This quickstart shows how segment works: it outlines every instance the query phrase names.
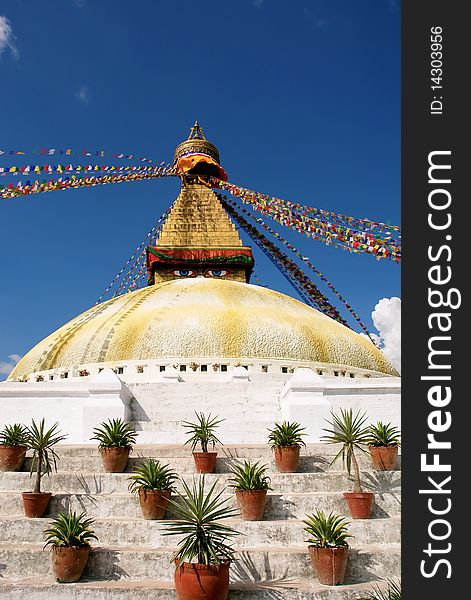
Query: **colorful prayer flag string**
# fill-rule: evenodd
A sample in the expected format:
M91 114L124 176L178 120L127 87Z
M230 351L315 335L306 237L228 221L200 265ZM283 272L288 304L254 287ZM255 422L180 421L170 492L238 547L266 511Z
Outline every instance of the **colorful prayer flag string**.
M43 148L30 151L16 150L6 150L0 149L0 156L18 156L29 155L52 156L69 156L92 157L102 158L105 157L124 160L133 160L150 163L159 162L141 154L117 152L110 152L103 149L96 150L84 149L79 150L68 148L64 149L48 148Z
M359 218L317 208L290 202L289 201L271 197L233 184L212 178L212 182L217 184L219 188L221 183L230 188L237 188L239 193L243 192L251 195L256 194L262 197L284 203L291 208L299 212L307 212L320 215L331 221L337 221L341 223L346 223L350 225L357 224L361 230L366 227L370 229L389 230L397 232L401 231L401 227L385 223L370 220L366 218Z
M80 187L119 183L164 177L175 176L173 168L168 169L163 167L152 173L129 173L125 175L114 174L101 176L95 176L95 175L84 177L72 175L71 177L61 178L57 180L43 181L35 181L33 183L28 180L24 186L21 181L14 187L12 183L5 188L0 190L0 199L5 199L32 194L69 189L75 189Z
M132 289L136 288L136 284L135 269L141 260L146 275L145 254L145 249L149 244L152 245L160 232L165 222L173 207L173 203L159 218L156 223L148 233L145 238L134 251L134 252L127 260L118 273L97 300L95 304L102 302L106 295L115 284L121 279L119 286L111 298L113 298ZM134 260L134 262L126 274L121 278L128 265ZM123 282L132 280L128 287L123 286Z
M239 224L274 263L297 291L301 291L302 297L306 298L311 306L316 306L321 312L334 319L343 325L350 328L349 324L345 321L338 311L329 301L325 296L297 265L273 243L266 238L258 229L252 225L228 203L224 203L224 207L228 213Z
M44 165L33 164L0 166L0 176L28 176L31 174L37 174L44 173L48 174L79 173L90 173L125 172L137 172L152 173L171 170L172 166L163 162L156 166L144 165L124 165L114 166L116 165L92 164L74 165L70 163L59 164L55 165L48 164Z
M211 184L215 187L226 190L233 195L239 197L243 203L249 204L257 211L268 216L284 226L323 242L327 245L332 245L356 253L366 252L372 254L378 259L385 259L392 260L398 263L401 259L401 252L400 241L395 239L387 232L383 233L388 226L367 220L356 219L356 223L362 222L362 229L354 229L351 225L347 226L320 218L310 216L305 213L301 214L293 207L300 206L219 180L211 178ZM338 218L342 217L354 219L340 214ZM378 231L374 232L373 229L378 226ZM380 226L385 226L382 230Z
M309 258L300 252L290 243L277 232L275 231L259 217L258 218L229 198L218 194L224 207L228 204L237 209L264 228L264 229L270 233L300 259L305 262L307 266L311 269L340 300L358 323L366 335L374 342L369 331L362 321L357 313L340 293L333 285L311 262Z

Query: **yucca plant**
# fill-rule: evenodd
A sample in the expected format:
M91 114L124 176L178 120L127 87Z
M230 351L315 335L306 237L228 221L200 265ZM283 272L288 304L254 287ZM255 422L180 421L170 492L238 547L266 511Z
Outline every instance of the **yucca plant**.
M190 488L186 482L182 481L184 493L178 494L180 502L169 500L173 510L178 520L170 521L164 533L165 536L174 535L183 536L178 545L177 551L170 560L175 561L181 566L184 562L205 565L215 565L232 560L234 556L234 549L228 542L240 534L231 527L220 522L236 515L238 511L228 506L229 499L221 499L224 490L215 492L217 482L216 480L207 491L205 487L205 478L203 474Z
M60 433L58 429L60 423L56 422L49 430L45 430L45 420L43 417L38 426L33 419L32 424L27 429L27 445L33 452L30 475L36 472L36 478L33 493L41 493L41 479L43 474L49 474L53 468L57 472L57 461L58 457L53 447L68 437Z
M368 593L368 595L361 598L358 600L401 600L401 588L400 583L392 580L387 580L387 588L384 590L381 589L377 583L373 588L372 591Z
M245 460L243 465L234 465L231 470L233 477L229 479L229 485L236 490L242 491L265 490L271 490L270 485L271 481L269 476L265 475L268 466L264 465L260 465L259 462L253 463Z
M2 431L0 431L0 445L12 447L19 446L28 446L28 428L21 424L14 424L12 425L6 425Z
M323 429L329 434L320 438L323 442L341 444L342 447L332 461L331 465L341 457L350 477L353 465L354 479L353 493L362 493L359 465L354 451L357 450L366 453L365 446L368 442L368 428L364 425L367 417L365 413L361 414L359 411L354 414L352 409L344 410L340 408L340 416L332 413L332 421L326 421L333 429Z
M268 442L272 448L281 448L295 446L306 446L302 438L307 434L301 433L306 429L296 422L290 422L284 421L281 424L276 422L273 429L269 430Z
M22 467L28 446L28 430L23 424L14 424L12 425L6 425L0 433L0 471L14 471L18 470Z
M172 491L174 488L174 483L178 478L177 473L167 465L161 465L159 461L149 460L135 467L133 473L127 478L131 481L128 488L131 492L137 495L141 489L146 490L156 490L161 491L165 490Z
M379 420L376 425L369 425L367 432L367 444L371 446L381 447L382 446L400 446L400 433L398 428L391 426L391 423L385 424Z
M114 447L127 448L131 450L136 441L137 434L134 430L133 425L120 418L115 419L110 419L106 422L101 423L99 427L93 429L94 436L90 438L90 439L99 441L99 448L110 448Z
M314 514L306 515L304 531L309 535L307 542L311 562L320 583L327 585L335 585L342 584L345 578L349 549L347 538L352 537L348 532L348 522L342 517L331 512L327 515L321 510L317 510Z
M218 419L218 417L211 417L210 413L207 417L202 413L195 412L196 416L196 422L183 421L182 424L188 431L188 435L192 435L184 444L190 444L193 451L195 450L198 444L200 444L202 452L208 452L208 447L211 443L213 449L216 443L221 444L220 440L215 436L214 431L224 419Z
M59 582L75 582L79 580L85 568L90 551L90 540L98 539L91 527L94 520L86 517L85 511L77 515L74 511L67 513L59 513L44 532L46 542L44 547L51 546L52 567L55 579Z
M348 532L348 522L342 517L331 512L327 516L322 510L318 510L311 515L306 515L306 519L302 521L305 525L304 530L309 536L307 543L314 546L322 548L331 548L347 546L347 538L352 537Z
M44 532L46 543L44 547L50 545L54 546L73 547L82 547L89 546L92 539L98 539L91 527L95 520L91 518L86 518L86 513L83 512L77 515L75 511L67 513L59 513Z

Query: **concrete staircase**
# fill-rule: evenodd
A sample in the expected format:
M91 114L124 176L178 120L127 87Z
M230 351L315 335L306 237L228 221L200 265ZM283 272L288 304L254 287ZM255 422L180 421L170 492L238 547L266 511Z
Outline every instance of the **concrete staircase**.
M54 493L46 519L28 519L24 517L20 492L31 488L27 463L22 472L0 474L0 597L7 600L104 599L142 600L151 598L161 600L174 599L172 553L178 540L163 536L165 521L143 521L137 499L128 492L128 474L104 474L97 448L89 446L61 446L57 451L60 457L59 472L44 478L43 489ZM218 473L206 475L208 482L216 481L219 490L226 487L231 461L246 458L261 460L269 465L273 490L269 495L264 522L248 522L233 518L232 525L242 534L237 539L238 558L231 566L231 588L229 600L352 600L360 598L371 589L372 583L400 576L400 471L382 473L373 471L367 457L361 458L363 487L375 492L374 516L367 520L351 520L341 492L351 490L352 483L338 465L330 465L336 446L313 444L304 449L300 472L295 474L277 473L268 446L224 446L218 450ZM99 540L94 545L83 580L76 584L56 584L53 579L49 551L43 549L43 531L53 515L69 508L81 511L96 519L94 528ZM336 511L350 519L351 548L345 585L336 587L321 586L317 581L311 568L301 518L318 508ZM136 446L126 471L144 458L151 456L171 465L189 483L194 476L193 460L188 446ZM233 493L227 488L226 496L234 502Z

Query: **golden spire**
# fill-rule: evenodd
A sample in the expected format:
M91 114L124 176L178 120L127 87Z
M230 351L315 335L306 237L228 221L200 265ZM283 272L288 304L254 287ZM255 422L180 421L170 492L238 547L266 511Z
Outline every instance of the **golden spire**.
M216 195L209 187L195 183L183 187L162 229L157 242L157 246L188 247L241 247L242 243L235 226L230 219Z
M219 153L216 147L206 139L198 122L196 120L187 140L179 144L175 152L175 163L176 169L182 179L182 188L164 225L155 246L147 247L147 266L150 285L182 277L216 277L248 282L254 263L251 248L243 245L236 228L208 182L209 177L228 178L219 163Z

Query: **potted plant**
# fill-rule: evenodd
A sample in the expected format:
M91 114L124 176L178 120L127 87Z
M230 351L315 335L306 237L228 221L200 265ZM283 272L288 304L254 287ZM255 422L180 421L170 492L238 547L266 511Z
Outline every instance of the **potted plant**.
M44 547L51 545L51 552L53 571L56 581L63 583L78 582L85 568L89 556L91 539L98 539L91 527L94 520L86 517L84 512L78 515L74 512L67 513L59 513L44 532L46 543Z
M262 520L267 500L267 491L272 489L270 486L270 478L265 475L267 469L266 465L260 465L259 462L253 463L245 460L243 465L234 465L231 471L233 476L230 480L230 485L235 491L237 502L244 520L253 521Z
M36 473L35 484L32 492L23 492L22 496L25 514L28 517L43 517L52 494L49 492L41 492L41 479L43 474L50 474L53 468L57 472L57 464L56 460L58 457L53 448L57 444L64 440L67 436L60 433L58 429L59 425L57 421L50 429L45 430L45 419L43 418L38 425L32 420L31 426L27 428L27 445L33 452L30 474Z
M401 600L401 588L400 583L396 582L392 580L388 580L386 589L383 591L377 583L373 588L372 591L368 593L368 595L361 598L358 600Z
M275 427L269 431L268 441L274 453L275 462L279 471L289 473L298 471L299 463L300 446L306 446L302 438L305 434L301 432L306 428L301 427L299 423L283 421L281 424L275 423Z
M120 418L110 419L106 422L101 423L99 427L93 429L94 436L90 439L99 441L99 448L105 472L118 473L123 472L126 466L132 448L136 441L137 434L130 423L126 422Z
M400 435L399 430L395 427L391 426L391 423L384 424L380 421L375 425L370 425L368 429L368 447L374 467L378 470L387 471L396 469L397 465L398 452L398 448L400 444Z
M320 583L327 585L335 585L342 584L345 578L349 547L346 539L351 536L348 532L348 524L343 517L336 515L332 512L327 516L322 510L318 510L313 515L306 515L304 531L310 536L307 542L312 565Z
M353 492L344 492L343 495L347 502L350 513L353 519L369 518L371 511L374 493L370 492L364 492L361 485L359 465L355 454L355 450L366 453L365 447L368 439L368 428L364 426L367 415L358 411L354 415L352 409L344 410L340 408L340 416L332 413L332 422L327 421L333 429L324 429L328 434L320 439L329 443L341 444L341 448L332 461L331 465L341 457L350 477L353 465L354 483Z
M188 434L192 436L184 443L191 445L196 469L198 473L212 473L215 469L217 454L214 450L215 443L221 444L220 440L215 436L214 431L217 427L224 419L218 419L218 416L212 418L210 413L207 417L202 413L195 412L197 418L196 422L190 422L186 421L182 422L183 426L189 430ZM201 451L195 451L199 443L201 447ZM207 451L210 444L212 445L213 451Z
M174 489L173 484L178 478L177 473L166 465L161 465L160 462L151 459L136 467L129 478L131 482L128 487L130 491L138 496L143 516L145 520L156 520L163 519L166 512L171 493Z
M228 593L230 564L234 556L234 550L230 542L238 533L232 528L220 521L236 515L237 511L227 506L229 499L221 499L224 490L218 493L215 492L216 480L207 492L205 488L205 480L204 476L197 481L193 481L192 489L182 480L184 495L178 494L180 502L170 499L170 504L178 520L170 521L164 535L178 535L180 539L177 551L172 558L176 566L174 578L177 600L226 600Z
M17 471L22 467L27 449L27 438L28 430L23 424L14 424L12 425L6 425L0 433L0 471Z

